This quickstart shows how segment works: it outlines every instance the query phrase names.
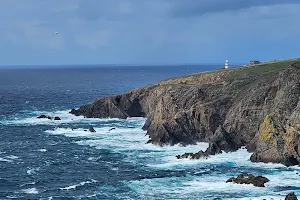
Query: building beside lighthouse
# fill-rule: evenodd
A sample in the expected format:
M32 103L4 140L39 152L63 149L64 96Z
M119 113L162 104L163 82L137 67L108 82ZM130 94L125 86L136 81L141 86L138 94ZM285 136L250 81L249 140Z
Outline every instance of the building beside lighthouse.
M226 59L224 69L228 69L229 67L229 61L227 60Z

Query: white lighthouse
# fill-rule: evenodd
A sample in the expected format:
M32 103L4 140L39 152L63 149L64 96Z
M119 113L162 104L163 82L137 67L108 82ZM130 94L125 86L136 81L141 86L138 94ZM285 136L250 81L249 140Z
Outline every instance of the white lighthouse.
M226 59L224 68L227 69L229 68L229 61L227 60Z

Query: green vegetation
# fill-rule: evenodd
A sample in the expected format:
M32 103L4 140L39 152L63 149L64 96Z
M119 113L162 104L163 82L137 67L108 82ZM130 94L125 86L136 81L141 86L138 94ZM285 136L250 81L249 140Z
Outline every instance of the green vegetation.
M288 60L276 61L271 62L267 62L252 66L240 67L231 69L233 73L229 76L226 77L226 81L227 79L228 81L237 79L242 78L246 76L259 76L263 75L267 73L271 73L272 74L278 72L294 63L299 62L300 62L300 59L292 59Z
M236 80L252 77L255 77L267 75L272 75L278 72L296 62L300 62L300 59L292 59L288 60L283 60L277 61L267 62L252 66L243 66L232 68L226 69L222 69L214 70L206 72L202 72L194 74L187 75L179 77L175 77L161 82L163 84L195 84L208 83L222 81L226 81L230 82Z

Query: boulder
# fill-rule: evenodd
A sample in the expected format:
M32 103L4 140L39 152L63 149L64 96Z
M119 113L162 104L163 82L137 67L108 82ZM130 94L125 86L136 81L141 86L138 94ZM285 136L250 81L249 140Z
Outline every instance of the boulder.
M285 198L285 200L298 200L297 197L294 192L292 192L288 194Z
M94 128L92 127L90 127L89 130L91 132L96 132Z
M55 118L54 116L54 120L61 120L61 118L56 116Z
M265 187L265 183L269 182L269 179L265 178L267 177L259 176L255 176L251 174L243 173L236 177L232 177L226 181L226 183L231 182L237 183L240 184L252 184L257 187Z
M41 115L36 118L41 119L51 119L51 117L47 115L41 114L43 115Z

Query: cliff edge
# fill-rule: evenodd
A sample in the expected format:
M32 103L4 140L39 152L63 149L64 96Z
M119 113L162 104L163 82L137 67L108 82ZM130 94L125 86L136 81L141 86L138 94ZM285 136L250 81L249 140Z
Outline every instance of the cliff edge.
M75 115L82 115L89 118L103 118L112 117L116 118L139 117L148 117L144 126L150 138L149 142L160 145L167 144L173 145L179 143L184 145L199 142L210 142L208 153L213 154L223 151L227 152L236 150L242 146L246 146L249 151L254 152L250 159L255 162L274 162L289 165L298 165L300 161L299 147L300 123L300 105L299 101L300 91L300 59L281 61L246 67L242 67L195 74L162 81L158 83L130 91L120 95L96 99L93 103L82 106L77 110L73 109L71 113Z

